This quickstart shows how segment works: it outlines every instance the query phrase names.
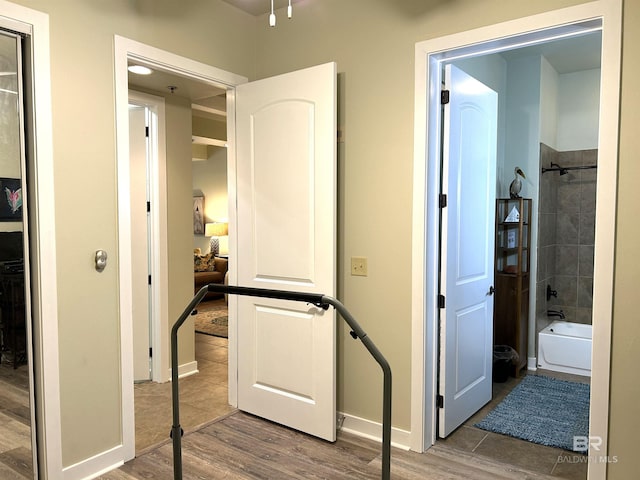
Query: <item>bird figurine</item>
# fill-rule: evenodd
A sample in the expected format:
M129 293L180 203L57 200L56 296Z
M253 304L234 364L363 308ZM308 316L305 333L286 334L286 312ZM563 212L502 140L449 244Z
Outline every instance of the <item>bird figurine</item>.
M522 178L526 178L524 173L520 168L516 166L514 170L514 174L515 178L511 183L509 188L510 196L513 199L520 198L520 192L522 188L522 182L518 176L519 174Z

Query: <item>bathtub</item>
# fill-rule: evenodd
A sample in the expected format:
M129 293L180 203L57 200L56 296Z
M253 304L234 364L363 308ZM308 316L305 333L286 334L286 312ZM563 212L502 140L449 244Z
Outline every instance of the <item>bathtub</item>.
M538 368L559 372L588 376L591 376L592 325L587 325L562 321L555 321L538 333L538 351L537 364Z

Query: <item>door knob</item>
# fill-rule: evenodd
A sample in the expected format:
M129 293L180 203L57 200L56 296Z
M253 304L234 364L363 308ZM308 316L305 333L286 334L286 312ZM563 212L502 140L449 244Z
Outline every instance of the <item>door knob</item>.
M495 288L492 286L490 286L488 293L488 295L493 295L495 292Z

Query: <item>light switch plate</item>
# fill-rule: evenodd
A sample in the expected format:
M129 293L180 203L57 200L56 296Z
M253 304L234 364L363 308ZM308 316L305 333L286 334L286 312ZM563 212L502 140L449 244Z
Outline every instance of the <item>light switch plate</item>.
M351 257L351 276L367 276L368 274L367 257Z

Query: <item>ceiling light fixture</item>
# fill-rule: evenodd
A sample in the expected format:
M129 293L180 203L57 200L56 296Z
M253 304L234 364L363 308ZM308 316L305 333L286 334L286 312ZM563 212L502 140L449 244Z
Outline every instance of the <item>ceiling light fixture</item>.
M274 10L274 0L271 0L271 12L269 16L269 26L271 27L275 27L276 25L276 18ZM291 19L292 17L292 5L291 0L288 1L287 14L288 18Z
M271 12L269 16L269 26L271 27L275 27L276 23L276 19L274 11L274 0L271 0Z
M128 71L135 74L142 75L149 75L153 72L150 68L140 65L131 65L128 67Z

